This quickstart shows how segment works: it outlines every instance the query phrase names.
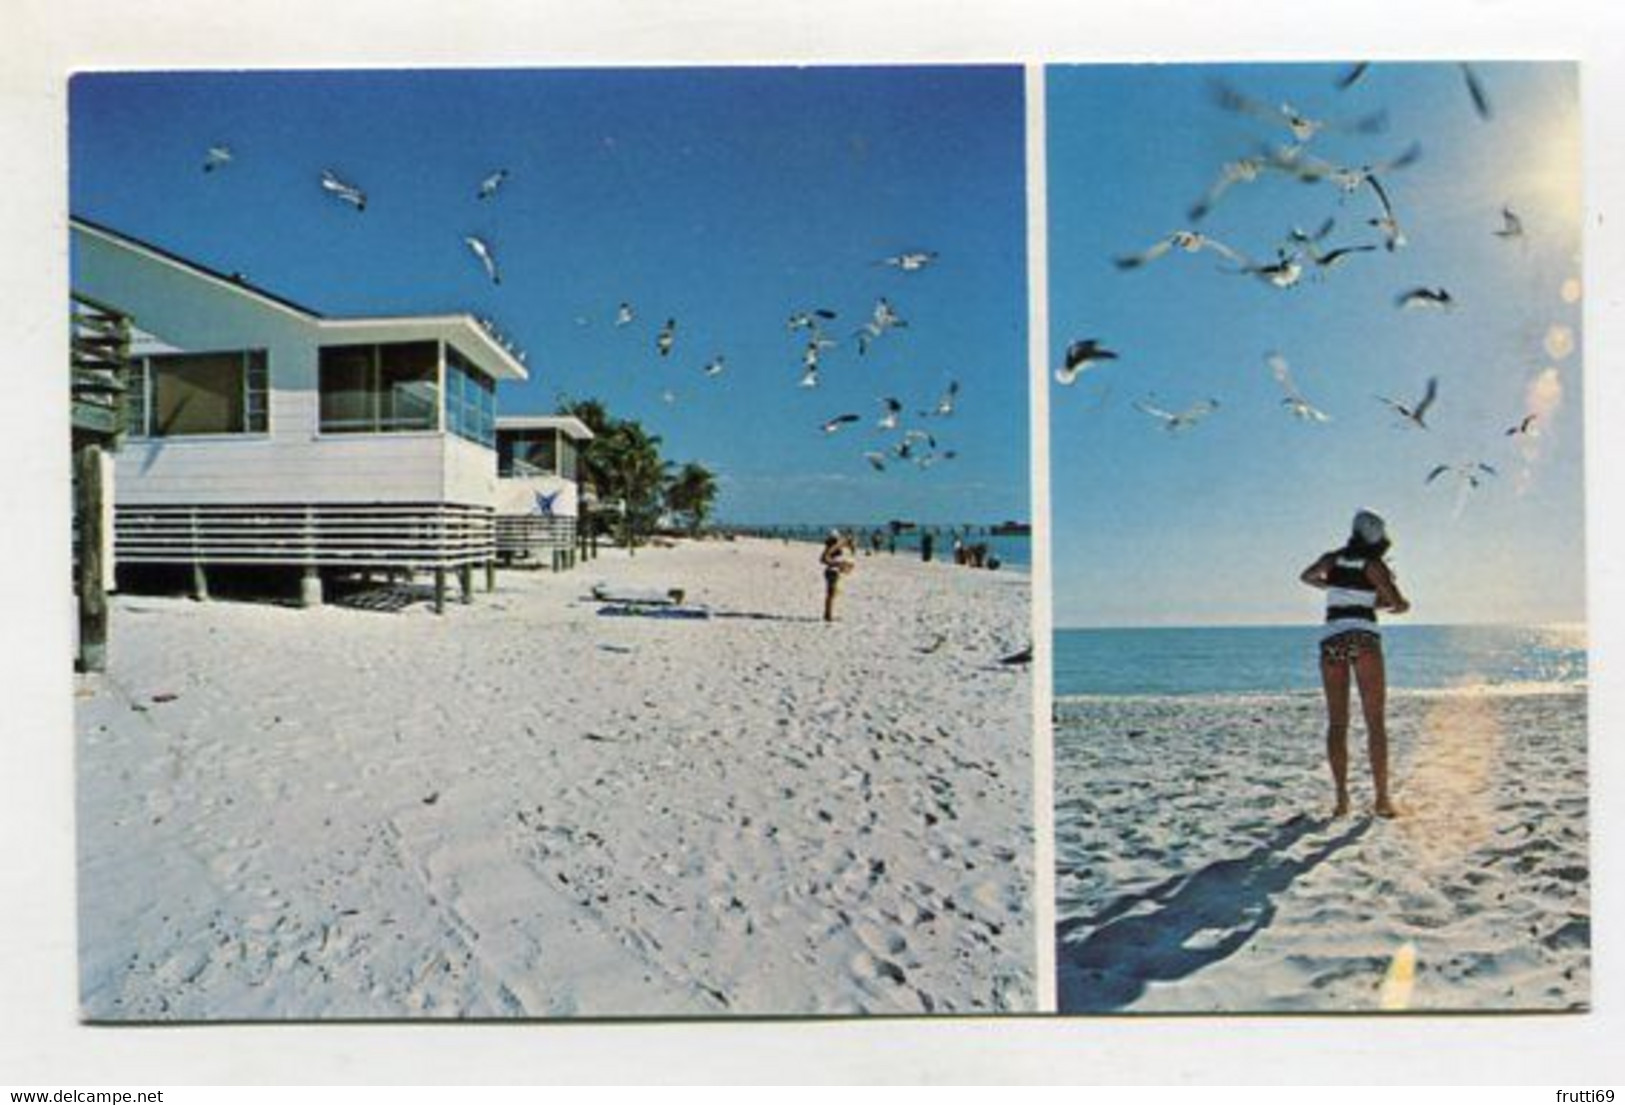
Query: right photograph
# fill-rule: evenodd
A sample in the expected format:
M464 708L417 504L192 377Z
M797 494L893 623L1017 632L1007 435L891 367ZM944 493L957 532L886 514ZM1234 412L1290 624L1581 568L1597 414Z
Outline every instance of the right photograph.
M1578 65L1565 62L1348 62L1314 64L1050 66L1046 72L1053 622L1057 997L1062 1014L1577 1011L1590 1005L1583 373L1582 172Z

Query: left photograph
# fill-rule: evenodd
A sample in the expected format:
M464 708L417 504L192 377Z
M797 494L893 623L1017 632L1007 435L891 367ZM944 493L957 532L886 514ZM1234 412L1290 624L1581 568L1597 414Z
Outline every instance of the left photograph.
M995 1014L1037 1012L1023 72L1019 67L949 67L84 73L69 83L73 570L80 1003L88 1022Z

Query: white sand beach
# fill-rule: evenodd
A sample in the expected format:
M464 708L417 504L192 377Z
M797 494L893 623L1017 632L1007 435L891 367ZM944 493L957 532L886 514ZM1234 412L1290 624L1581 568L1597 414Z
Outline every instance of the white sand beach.
M1062 704L1057 735L1058 990L1063 1013L1571 1009L1587 1006L1590 981L1585 692L1463 690L1393 694L1388 705L1399 820L1372 820L1362 725L1351 731L1351 772L1358 816L1331 821L1320 695L1076 698Z
M394 613L126 594L113 600L110 672L77 682L82 1012L91 1020L984 1013L1035 1008L1030 670L996 660L1030 643L1027 577L895 557L860 558L832 625L818 621L823 588L815 547L742 540L607 554L567 574L501 572L496 590L438 616L422 601ZM604 617L584 595L596 583L683 587L710 620Z

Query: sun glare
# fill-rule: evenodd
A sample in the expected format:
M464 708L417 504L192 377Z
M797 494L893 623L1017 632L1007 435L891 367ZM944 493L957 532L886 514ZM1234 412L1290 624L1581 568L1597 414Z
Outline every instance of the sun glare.
M1576 105L1565 101L1548 114L1529 137L1528 148L1531 154L1523 164L1515 183L1516 191L1528 197L1524 202L1531 217L1555 226L1565 232L1577 232L1581 223L1583 198L1580 121Z

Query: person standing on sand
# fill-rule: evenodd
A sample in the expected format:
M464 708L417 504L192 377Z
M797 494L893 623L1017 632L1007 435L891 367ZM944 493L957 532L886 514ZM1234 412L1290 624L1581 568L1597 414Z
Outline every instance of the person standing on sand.
M826 538L820 558L823 568L825 591L823 620L830 622L834 620L834 606L842 576L850 573L855 565L855 561L847 559L847 554L852 548L851 540L843 539L839 531L832 530Z
M1327 592L1325 629L1319 645L1321 675L1328 713L1327 752L1336 792L1335 817L1349 813L1347 736L1350 716L1350 669L1358 686L1367 733L1369 758L1375 792L1374 813L1387 819L1397 815L1388 790L1388 754L1385 718L1386 678L1381 636L1377 624L1378 609L1401 615L1410 609L1383 557L1391 546L1382 517L1363 509L1355 515L1349 540L1341 548L1325 553L1301 573L1301 582Z

